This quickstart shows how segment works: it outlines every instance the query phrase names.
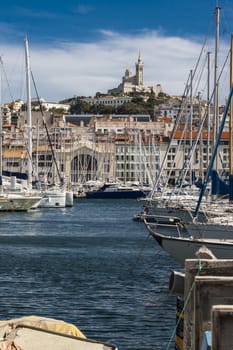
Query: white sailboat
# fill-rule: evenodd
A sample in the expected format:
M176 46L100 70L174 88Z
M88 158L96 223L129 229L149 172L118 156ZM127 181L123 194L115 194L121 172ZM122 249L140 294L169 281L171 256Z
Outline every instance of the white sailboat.
M233 218L231 215L231 222L220 223L220 220L223 220L223 216L227 217L227 213L219 209L219 215L204 224L200 223L196 224L196 230L199 226L201 237L198 237L198 231L194 232L195 226L192 226L193 230L193 235L188 234L187 236L180 235L177 229L176 235L169 232L169 234L160 233L157 224L156 226L148 222L145 218L144 222L148 231L160 245L166 251L177 261L183 264L185 259L195 257L195 252L203 245L210 249L217 258L227 259L233 257ZM197 215L201 202L204 193L211 173L217 152L225 122L227 117L233 94L233 85L232 85L223 119L221 123L219 134L217 140L209 166L195 211L194 217ZM203 226L206 229L202 230Z
M232 115L233 111L232 107L232 103L230 100L229 109L230 112L229 125L229 184L224 184L226 188L226 193L228 194L228 198L224 200L220 201L215 200L215 208L211 207L208 210L216 214L211 216L204 225L196 219L189 223L185 224L186 229L188 233L194 237L198 237L228 239L233 239L233 191L232 193L233 185L233 176L232 151L233 147L232 136L232 128L233 120ZM219 181L223 182L218 176L217 171L213 169L214 162L216 157L217 147L221 139L219 139L214 150L215 153L209 168L212 173L213 179ZM230 87L232 90L233 84L233 50L233 36L231 36L231 46L230 79ZM207 179L204 184L196 209L195 213L198 213L200 207L202 203L202 192L204 192ZM219 131L221 136L226 117L222 123L222 130ZM215 185L215 183L213 187L220 187L220 185Z
M42 197L42 198L38 205L39 208L65 208L66 206L66 192L59 190L55 189L51 190L41 191Z
M35 208L38 204L41 198L41 196L35 193L32 193L32 191L28 190L17 189L15 185L15 178L13 177L9 180L11 180L10 186L4 186L3 178L2 173L2 120L2 109L0 103L0 161L0 212L5 211L27 211L30 209ZM29 168L28 171L29 173L31 168ZM28 163L30 163L30 158ZM2 65L2 59L1 62Z
M42 197L38 205L38 208L62 208L66 207L66 191L63 185L62 189L59 187L55 187L51 189L41 190L38 191L38 194ZM29 55L28 42L27 38L25 38L25 49L26 69L27 91L27 112L28 134L29 154L32 154L32 135L31 133L32 127L31 120L32 122L31 111L31 97L30 76L31 72L30 67ZM29 186L32 186L32 178L30 178ZM32 171L29 173L32 174Z
M180 107L180 111L176 119L171 138L163 160L159 175L153 189L147 198L146 197L147 202L145 205L147 211L150 216L154 215L155 219L165 222L166 216L169 223L169 216L175 216L185 222L189 222L193 220L193 215L195 208L195 204L199 196L199 190L195 184L192 174L192 165L195 152L200 141L202 129L206 116L200 117L200 125L195 138L193 138L192 131L192 107L187 115L183 112L187 107L187 100L192 106L192 84L193 74L191 74L191 78L187 81L185 92ZM177 142L176 154L172 160L172 165L166 179L162 182L162 175L164 171L166 161L171 155L172 142L179 127L180 123L183 123L184 113L185 115L185 121L181 136L182 142ZM169 180L176 165L174 165L182 160L177 158L181 152L181 148L183 144L189 144L188 153L184 155L184 163L175 186L169 186ZM201 221L207 221L204 213L198 212L198 216ZM187 183L187 174L189 171L189 180Z
M159 226L148 222L145 218L144 222L148 231L155 239L165 251L166 251L177 261L183 264L186 258L195 258L195 253L201 246L205 246L212 251L217 258L227 259L233 257L233 225L232 204L221 202L207 209L211 216L206 223L197 222L197 217L201 206L202 200L206 190L209 179L212 174L217 155L218 147L220 143L225 123L228 116L228 112L232 104L233 88L233 79L231 79L230 91L223 118L222 119L217 139L213 151L212 157L209 164L203 185L201 189L194 213L194 218L193 222L184 224L186 235L180 234L180 230L173 232L169 229L166 233L160 231ZM232 172L230 169L229 184L229 198L232 203L233 200L233 179ZM233 46L233 36L231 39L231 49ZM233 63L232 55L231 60L231 68ZM232 154L231 147L230 149L230 158ZM229 133L231 139L232 130Z
M200 248L204 246L210 250L217 258L222 259L232 259L233 255L233 239L205 238L195 238L188 236L186 237L177 235L177 236L169 234L169 235L158 233L156 226L152 226L153 224L145 221L146 226L148 231L151 235L163 249L179 263L182 265L184 265L186 259L192 259L196 258L196 253Z
M197 192L191 192L190 189L187 191L180 191L174 192L168 191L159 195L154 200L146 201L143 209L141 213L135 216L135 219L143 221L145 217L161 223L170 223L170 217L175 217L180 219L184 223L188 223L193 221L193 216L195 208L194 204L198 198ZM203 222L207 221L206 213L202 212L198 212L198 217L199 221Z
M0 192L0 212L11 211L27 211L31 209L34 209L39 203L41 199L40 195L34 194L34 195L30 193L27 192L23 193Z

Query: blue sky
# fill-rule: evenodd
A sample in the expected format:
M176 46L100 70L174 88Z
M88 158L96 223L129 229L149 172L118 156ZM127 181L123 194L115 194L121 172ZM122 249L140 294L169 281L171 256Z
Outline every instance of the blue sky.
M35 1L13 0L1 4L0 19L0 54L3 60L6 83L2 82L2 99L7 100L19 98L24 98L25 92L24 76L23 71L24 62L23 39L27 35L29 42L31 67L40 96L49 101L56 101L76 95L92 96L98 91L105 93L110 89L119 85L126 69L130 68L134 74L135 64L140 49L144 66L144 81L145 85L161 84L165 93L181 95L190 71L194 67L206 35L209 47L204 50L213 52L215 25L215 9L217 5L221 7L220 18L221 57L220 62L224 62L224 57L229 47L230 37L233 30L233 0L197 0L193 1L175 0L102 0L76 1L72 0L62 1Z

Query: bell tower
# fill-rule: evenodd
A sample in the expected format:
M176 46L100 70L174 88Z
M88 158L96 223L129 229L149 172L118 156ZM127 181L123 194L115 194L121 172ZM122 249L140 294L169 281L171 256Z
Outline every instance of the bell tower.
M138 60L139 61L135 64L136 66L136 82L135 82L138 86L142 87L144 83L143 80L143 63L141 59L141 53L139 49Z

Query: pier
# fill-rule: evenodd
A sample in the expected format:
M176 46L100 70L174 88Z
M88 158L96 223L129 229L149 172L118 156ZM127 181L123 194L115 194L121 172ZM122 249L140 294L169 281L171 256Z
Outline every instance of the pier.
M233 335L232 331L233 319L233 260L202 259L196 260L186 260L185 264L184 283L182 291L182 278L179 274L173 281L172 291L177 293L177 303L176 346L177 350L210 350L233 349Z

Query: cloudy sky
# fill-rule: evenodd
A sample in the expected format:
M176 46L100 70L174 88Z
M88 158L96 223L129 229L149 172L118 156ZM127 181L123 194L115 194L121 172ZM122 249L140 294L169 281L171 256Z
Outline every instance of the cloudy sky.
M93 0L85 1L72 0L62 1L44 0L38 1L13 0L1 3L0 20L0 54L3 62L1 73L1 98L3 102L20 98L25 99L24 37L28 36L31 68L39 95L49 101L57 101L74 96L94 96L96 92L106 93L108 89L114 88L120 84L126 69L130 68L134 74L139 50L144 64L144 85L162 84L163 91L172 95L182 95L189 75L194 69L203 48L203 59L196 77L197 81L201 78L201 72L205 72L204 62L207 51L211 52L211 60L214 61L214 51L216 20L216 6L220 6L220 41L219 48L220 52L219 67L220 72L230 46L230 38L233 31L233 0L197 0L193 1L181 0ZM202 84L198 83L196 89L205 95L206 78ZM222 80L228 83L227 72L222 75ZM227 96L227 87L225 89L221 96ZM36 95L32 87L32 96Z

